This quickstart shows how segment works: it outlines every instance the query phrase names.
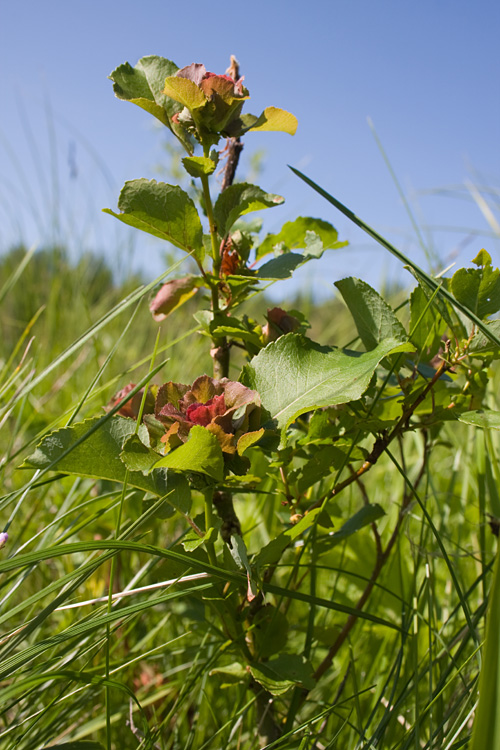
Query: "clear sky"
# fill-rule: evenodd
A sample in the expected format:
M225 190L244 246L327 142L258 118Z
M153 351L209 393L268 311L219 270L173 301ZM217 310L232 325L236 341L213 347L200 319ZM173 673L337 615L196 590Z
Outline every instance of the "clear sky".
M301 278L323 295L331 293L333 282L344 275L355 275L376 284L382 279L405 278L398 265L287 169L287 163L298 167L426 268L427 261L368 122L370 117L421 227L425 244L444 267L454 260L464 265L484 246L500 262L498 235L473 196L476 188L499 221L500 189L500 3L496 0L302 0L255 0L245 3L156 0L23 1L7 3L3 0L0 27L0 60L2 79L0 130L0 253L16 242L43 244L55 239L70 244L73 253L85 249L103 250L113 262L142 264L148 277L162 270L162 246L138 235L99 210L103 207L114 208L124 180L158 176L158 165L170 163L163 144L171 137L154 127L153 119L137 107L114 98L108 74L122 62L136 63L143 55L157 54L171 59L180 67L195 61L215 72L225 72L231 52L237 56L251 97L244 110L258 115L269 104L294 112L300 124L296 135L248 133L244 152L246 159L257 149L265 149L264 169L258 179L262 188L285 195L285 205L262 213L267 231L276 231L282 223L298 215L315 215L332 222L352 245L327 259Z

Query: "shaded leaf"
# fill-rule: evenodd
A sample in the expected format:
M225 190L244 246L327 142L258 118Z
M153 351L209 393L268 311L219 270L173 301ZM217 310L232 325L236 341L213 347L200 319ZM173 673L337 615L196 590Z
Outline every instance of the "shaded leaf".
M463 268L456 271L451 280L451 290L455 298L480 318L484 319L500 310L500 270L492 268L491 257L483 249L473 261L479 267L475 269Z
M500 348L482 331L477 331L472 338L467 350L469 354L478 356L494 354L496 359L500 353ZM497 319L487 323L487 328L492 334L498 338L500 338L500 320Z
M328 551L332 548L357 532L366 526L369 525L385 515L385 511L377 504L369 504L364 506L343 524L339 531L329 534L321 538L317 545L317 553L321 554Z
M138 471L148 475L158 460L159 454L143 443L137 434L131 434L125 441L123 445L123 450L120 454L120 458L127 468L131 471Z
M250 664L250 672L256 681L272 694L277 696L286 693L290 687L298 684L308 690L313 689L315 685L313 668L309 661L299 655L295 654L282 653L265 663L254 663Z
M215 161L208 157L191 157L186 157L181 160L188 174L195 178L200 176L209 175L213 173L217 165Z
M384 339L394 338L403 341L407 336L405 329L391 308L379 294L372 287L362 280L350 277L337 281L335 285L339 290L354 320L359 335L364 346L368 351L373 349Z
M113 82L113 91L118 98L135 104L151 114L170 129L176 135L188 152L192 153L192 147L184 129L172 120L173 116L182 110L182 105L163 93L166 78L175 74L178 68L173 62L165 58L153 55L141 58L134 68L128 63L121 65L112 72L109 77Z
M291 252L289 253L284 253L270 260L258 269L257 276L260 279L283 279L291 277L296 268L305 262L304 256L300 254Z
M55 470L65 473L120 482L125 482L127 468L120 458L124 443L136 432L136 421L125 417L115 416L111 418L94 418L56 431L43 438L33 455L26 459L22 467L42 469L50 466ZM162 497L168 492L165 472L155 471L147 476L143 475L141 471L129 471L127 479L128 484ZM146 427L141 426L138 431L144 443L148 440Z
M252 572L248 559L247 549L244 541L241 536L236 534L230 536L230 544L228 545L231 556L239 569L246 571L247 581L247 599L250 603L256 597L258 589L255 581Z
M442 343L442 319L435 305L429 301L429 299L420 285L417 285L410 294L410 340L415 346L421 357L426 361L430 361L437 353Z
M199 277L190 276L172 280L163 284L151 302L149 308L155 321L160 322L190 299L196 292L201 285L202 281Z
M225 236L228 232L236 220L241 216L251 212L278 205L280 205L284 202L284 198L278 195L267 193L257 186L246 183L237 183L226 188L218 197L214 207L214 215L218 231L221 236Z
M261 549L254 557L253 561L258 570L265 565L272 565L278 562L284 550L297 538L311 527L321 513L321 508L315 508L304 516L299 522L280 534Z

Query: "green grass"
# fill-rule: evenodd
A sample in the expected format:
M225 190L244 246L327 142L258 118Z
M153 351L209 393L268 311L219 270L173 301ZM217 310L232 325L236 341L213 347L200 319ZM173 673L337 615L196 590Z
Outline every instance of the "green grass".
M147 309L148 295L137 278L118 286L105 266L89 256L73 267L61 251L34 254L22 268L24 254L20 251L3 259L1 304L0 391L1 516L10 536L0 564L0 746L8 750L37 750L70 741L92 740L113 748L157 747L165 750L214 748L256 748L256 696L232 680L226 669L238 656L213 615L218 588L211 577L187 578L210 569L202 554L187 559L180 543L188 528L182 518L159 519L157 503L145 502L140 493L95 480L22 471L17 468L45 431L99 413L112 395L129 381L138 382L149 370L157 332ZM498 432L484 433L452 421L440 433L412 434L375 465L366 484L353 484L327 507L337 530L364 502L379 503L386 513L374 529L369 525L335 547L318 551L311 536L285 553L266 598L289 617L288 652L307 653L316 669L331 655L331 666L306 697L298 690L276 697L274 711L286 735L271 747L407 750L418 748L450 750L464 746L470 735L475 705L486 601L496 543L488 524L488 514L498 515ZM156 362L170 358L159 378L187 383L212 368L206 339L194 333L189 306L161 325ZM263 477L258 493L236 495L236 508L249 552L255 552L285 526L280 496L267 491L265 459L255 457L252 472ZM309 311L315 340L342 345L354 338L353 327L337 301ZM360 618L336 651L348 615L324 605L324 601L353 608L362 596L386 546L392 545L363 610L393 627ZM487 403L497 409L498 371L492 378ZM111 579L113 592L135 592L107 601ZM267 304L263 301L248 313L258 318Z

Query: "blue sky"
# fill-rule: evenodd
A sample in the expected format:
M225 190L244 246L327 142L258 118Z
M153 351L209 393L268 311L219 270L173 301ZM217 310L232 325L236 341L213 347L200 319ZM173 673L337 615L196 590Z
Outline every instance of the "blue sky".
M171 59L181 67L196 60L214 72L225 72L231 52L237 56L251 96L245 110L256 114L271 104L292 111L300 120L297 135L248 133L242 174L253 151L265 149L265 161L259 181L264 189L285 195L285 205L262 213L267 232L298 215L318 216L332 222L351 246L328 257L302 275L300 282L314 285L318 295L333 293L332 282L346 275L356 275L376 285L383 279L406 279L398 264L292 174L286 164L297 166L418 262L429 265L368 122L370 117L421 227L427 250L444 267L454 260L464 265L484 246L499 262L499 240L474 196L476 188L498 220L500 199L500 54L499 50L500 4L495 0L422 0L418 3L405 0L308 0L255 0L251 3L177 2L152 0L112 2L89 0L85 3L27 0L3 5L0 32L0 61L3 79L0 127L0 253L16 242L43 244L54 239L70 244L74 253L87 249L100 250L123 268L141 265L149 278L163 269L162 245L137 235L99 210L104 207L114 208L124 180L142 177L158 178L158 164L170 164L163 144L169 139L143 110L114 98L108 74L123 61L135 64L142 55L157 54Z

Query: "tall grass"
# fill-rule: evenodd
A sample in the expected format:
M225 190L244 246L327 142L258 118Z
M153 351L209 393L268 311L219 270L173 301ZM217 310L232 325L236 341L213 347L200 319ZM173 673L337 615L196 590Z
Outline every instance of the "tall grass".
M160 520L158 502L145 501L138 492L85 478L38 476L16 469L42 433L52 427L99 413L111 395L129 380L137 381L147 374L156 333L146 311L147 289L136 282L121 288L90 258L73 268L59 251L26 257L20 250L4 260L10 281L3 298L0 403L3 496L0 501L9 536L0 567L0 687L2 707L1 747L37 750L64 743L90 740L115 748L251 748L256 747L255 700L232 679L231 665L236 659L223 632L214 627L210 601L214 585L203 557L186 557L179 546L187 527L176 517ZM360 618L332 658L332 666L304 701L297 692L293 716L288 709L290 695L275 698L275 713L284 720L285 735L272 748L460 748L468 741L476 701L480 651L495 540L488 525L489 514L498 515L496 476L499 452L498 433L475 436L473 428L453 422L429 452L433 426L424 440L416 434L410 451L392 453L374 467L369 488L353 484L329 510L337 529L363 500L379 504L387 511L374 533L368 526L328 551L313 545L310 538L284 555L268 600L282 606L290 622L289 651L307 652L315 666L323 662L344 630L347 615L324 606L325 601L353 608L367 588L381 551L392 541L392 553L375 582L365 609L368 615L393 623L393 628ZM171 357L160 377L184 382L210 367L206 343L191 331L186 314L161 329L157 359ZM249 552L258 550L280 526L280 499L267 493L265 478L257 495L238 494L236 502ZM330 310L325 306L314 322L316 338L331 343ZM353 336L338 307L335 311L337 343L344 344ZM489 404L495 407L499 374L492 381ZM265 468L255 459L252 471L265 477ZM113 560L111 604L106 603Z

